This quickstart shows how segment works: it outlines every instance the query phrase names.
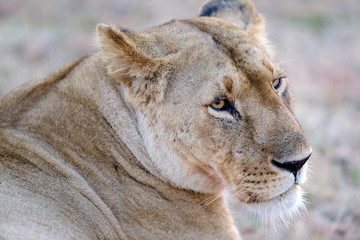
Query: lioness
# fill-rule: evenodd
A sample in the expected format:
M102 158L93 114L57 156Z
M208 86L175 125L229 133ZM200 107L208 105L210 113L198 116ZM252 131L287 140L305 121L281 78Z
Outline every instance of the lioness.
M174 20L141 33L100 24L96 27L100 50L65 67L45 80L27 84L13 91L0 102L0 239L240 239L229 212L222 193L228 192L252 210L269 219L289 217L303 205L300 185L306 178L306 163L311 153L311 147L292 111L292 95L284 70L268 56L270 51L265 37L263 19L249 0L212 0L203 6L199 17L183 20Z

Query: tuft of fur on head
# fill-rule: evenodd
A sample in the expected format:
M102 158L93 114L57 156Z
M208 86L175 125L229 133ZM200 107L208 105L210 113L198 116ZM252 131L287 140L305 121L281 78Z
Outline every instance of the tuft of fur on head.
M304 197L304 193L302 189L298 185L295 189L291 189L283 195L281 195L269 201L265 202L246 204L242 205L250 214L254 215L259 218L261 222L264 227L272 229L276 231L283 227L289 227L295 218L299 217L306 212L306 208L307 202Z

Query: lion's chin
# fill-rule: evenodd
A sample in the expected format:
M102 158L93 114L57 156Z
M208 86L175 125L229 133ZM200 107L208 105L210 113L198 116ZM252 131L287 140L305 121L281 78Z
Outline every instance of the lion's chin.
M271 199L259 202L245 204L245 208L250 212L260 218L260 219L264 226L266 226L276 230L281 226L288 226L292 221L296 217L306 210L305 207L305 201L303 195L304 195L303 191L299 185L294 185L283 193Z

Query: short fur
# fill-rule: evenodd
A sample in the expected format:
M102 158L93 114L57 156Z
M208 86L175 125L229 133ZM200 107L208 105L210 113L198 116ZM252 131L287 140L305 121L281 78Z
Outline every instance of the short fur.
M223 197L226 191L250 208L272 220L290 215L302 205L300 184L306 180L306 166L295 175L272 164L273 160L281 163L303 159L311 153L311 148L292 111L292 95L285 77L280 88L275 90L272 86L273 80L285 76L284 71L268 55L262 18L249 1L233 1L217 0L205 4L200 17L184 20L172 21L142 33L120 30L113 26L99 25L97 29L100 50L65 67L47 79L25 85L11 92L0 103L0 239L240 239ZM233 111L219 111L210 106L215 100L227 98L233 107Z

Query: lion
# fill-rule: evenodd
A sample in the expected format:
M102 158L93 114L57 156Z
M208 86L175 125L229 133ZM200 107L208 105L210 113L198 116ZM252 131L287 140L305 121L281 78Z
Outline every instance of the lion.
M231 194L243 205L270 221L290 217L304 206L301 186L306 180L307 161L312 153L311 146L293 112L293 98L285 71L273 59L265 34L264 20L249 0L213 0L204 4L198 17L181 20L174 20L140 33L103 24L97 25L98 50L70 64L44 80L29 83L11 92L0 103L0 239L241 239L225 202L224 193Z

